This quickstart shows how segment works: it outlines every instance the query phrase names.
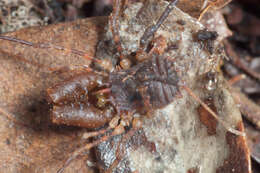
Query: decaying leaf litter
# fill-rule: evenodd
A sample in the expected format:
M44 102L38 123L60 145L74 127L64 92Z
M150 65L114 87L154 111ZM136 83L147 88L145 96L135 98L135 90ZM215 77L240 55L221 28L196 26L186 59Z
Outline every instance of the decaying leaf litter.
M238 1L240 2L235 2L230 5L228 11L225 12L227 22L230 28L233 32L233 36L228 39L225 43L226 48L228 56L232 57L231 61L225 62L224 65L224 73L228 78L232 77L241 75L241 74L245 76L245 78L235 84L236 90L232 90L235 94L235 100L241 105L240 109L245 119L245 125L248 137L248 142L253 162L253 171L259 172L259 100L259 57L259 16L258 12L259 8L258 2L254 2Z
M188 60L187 59L187 63L183 57L184 60L179 62L177 62L177 66L178 65L181 67L185 67L188 69L184 69L188 72L189 75L189 71L191 76L186 76L186 79L185 76L183 78L187 80L185 81L189 81L189 77L190 79L192 75L194 76L194 74L191 73L196 73L196 71L200 71L198 72L202 74L201 80L204 81L201 83L205 83L210 80L208 79L203 79L206 78L210 78L210 75L203 74L209 71L212 67L217 66L216 63L217 65L216 61L214 64L214 62L210 64L210 63L205 65L205 67L201 66L199 69L201 70L195 69L197 68L193 69L188 67L195 64L195 68L197 66L198 67L200 63L200 61L203 61L199 59L198 59L197 63L195 60L191 61L193 63L188 62ZM193 116L196 116L193 118L197 118L195 117L199 115L189 115L188 117L188 114L186 119L185 120L185 116L179 117L182 118L182 121L187 120ZM182 99L184 99L186 96L185 97L185 92L183 93L182 91L183 98L182 97L179 101L179 99L176 101L182 102ZM204 97L211 96L215 94L209 93L205 93ZM192 101L192 99L188 96L187 95L188 100L194 104L193 102L195 102L195 104L199 104L194 101ZM184 25L186 25L185 28L183 27L184 28L179 27L181 28L179 29L186 29L188 28L188 32L189 30L193 30L189 28L190 27L187 27L187 24ZM194 86L194 88L192 87L190 88L197 90L195 89L196 87L201 88L206 87L204 86ZM196 31L201 27L198 26L194 26L196 27L192 26L194 27L193 29L195 28L195 32ZM161 167L161 164L162 166L164 162L165 164L165 160L164 160L159 164L158 164L159 166L157 167ZM139 5L134 4L132 8L137 8L138 6ZM57 78L61 78L62 75L57 75ZM179 50L184 51L185 49L176 48ZM16 58L25 57L23 56L16 56ZM222 85L226 85L221 82L218 82L218 84L221 83L221 86ZM42 51L42 53L46 55L46 51ZM161 169L170 169L168 168L162 167ZM156 14L155 13L155 17L160 14L160 13ZM61 52L57 52L57 54L62 54ZM168 30L168 32L165 33L169 35L170 35ZM136 39L140 38L140 36L138 38L138 36L138 33ZM136 40L131 40L134 44L134 41L136 41ZM196 85L194 84L190 84L190 86ZM194 105L194 107L198 107L198 105ZM154 130L157 134L158 130ZM73 33L72 35L71 33L72 36L69 38L73 38ZM219 58L213 59L215 58L211 58L214 60L218 59ZM188 25L192 25L193 24L188 23ZM165 115L163 114L164 116L159 116L161 117L165 117ZM196 43L195 45L196 47L196 44L199 45L199 43ZM177 135L175 134L178 130L174 132L175 135ZM72 29L76 29L75 28L77 29L78 28L76 27ZM163 31L160 31L160 33L163 33ZM123 37L123 43L125 43ZM130 46L126 46L127 49ZM207 50L202 49L205 51L204 54ZM178 115L175 116L177 116L176 119L178 119ZM131 31L130 29L130 34L132 34ZM173 108L174 106L174 110L176 109L174 105ZM54 40L58 42L60 42L56 40L58 39ZM162 10L163 10L163 8L159 9ZM174 23L177 23L175 20ZM175 34L178 36L178 33ZM185 169L189 169L187 168L182 168ZM181 46L183 45L179 43ZM33 48L32 50L35 52ZM44 62L44 58L42 61ZM175 140L176 140L176 136L175 136ZM59 31L62 30L61 28ZM174 154L176 155L180 154L178 153L179 154ZM139 34L139 35L141 35L141 33ZM188 38L191 39L191 38L192 37ZM48 55L48 56L52 57L49 55ZM81 60L80 57L79 60ZM221 81L221 79L218 80ZM153 130L149 129L152 131L153 131ZM139 4L140 7L141 5ZM126 44L128 43L127 41ZM72 45L68 46L69 47ZM25 52L27 49L26 47L26 49ZM4 49L7 50L9 49ZM214 72L213 75L214 77ZM202 97L203 99L203 94ZM174 168L177 169L179 168ZM192 169L194 168L189 168ZM200 168L195 168L198 169ZM220 170L222 169L221 167ZM159 8L158 6L157 8ZM190 19L189 17L188 19ZM182 23L181 21L180 23ZM194 23L196 23L195 21ZM126 26L128 26L127 24ZM176 29L175 27L174 29ZM180 28L176 28L178 29ZM102 44L101 42L100 44ZM41 52L40 50L39 52ZM43 62L42 64L44 64ZM54 80L53 82L55 82ZM217 93L216 95L218 95ZM185 102L184 100L183 102ZM192 121L191 119L190 121ZM162 138L161 136L160 138ZM151 142L150 140L149 142ZM155 169L157 169L156 167ZM135 5L137 6L134 6ZM167 25L166 26L167 28ZM126 37L127 39L127 36ZM203 56L203 53L202 54ZM185 106L185 103L184 104ZM195 126L194 127L195 129ZM223 128L222 129L223 131ZM178 140L178 137L177 138ZM199 141L199 138L198 139Z

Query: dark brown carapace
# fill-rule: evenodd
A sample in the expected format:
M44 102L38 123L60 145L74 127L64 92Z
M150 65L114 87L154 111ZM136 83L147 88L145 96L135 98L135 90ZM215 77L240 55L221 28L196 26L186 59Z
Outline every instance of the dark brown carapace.
M136 65L132 66L130 60L126 59L123 54L119 36L118 21L123 4L121 0L114 0L114 7L112 15L110 17L110 25L114 41L120 54L118 65L118 70L109 72L92 70L91 68L84 68L80 74L52 87L47 90L49 101L53 106L51 114L51 118L54 123L59 124L73 125L93 129L99 128L99 130L88 133L87 137L91 137L100 136L99 139L87 144L83 147L75 151L70 158L68 158L63 166L58 172L61 173L69 164L73 160L80 154L85 151L116 135L124 134L124 139L131 137L142 125L142 121L140 115L146 115L152 113L154 110L165 107L173 101L182 87L219 121L223 125L230 131L241 136L242 133L226 126L224 122L220 120L214 112L195 95L192 92L188 87L179 85L180 80L175 69L173 60L162 55L167 48L166 39L162 36L154 38L155 33L166 19L178 0L172 0L156 23L148 27L140 39L140 46L136 53ZM1 39L17 42L30 46L41 48L51 47L61 50L66 49L49 44L40 45L13 38L4 36L0 36ZM216 35L206 32L196 34L199 41L215 40ZM70 52L89 58L85 54L79 51L74 50ZM111 63L104 63L105 68L108 69ZM102 64L99 60L93 59L95 63ZM124 127L130 127L127 131Z

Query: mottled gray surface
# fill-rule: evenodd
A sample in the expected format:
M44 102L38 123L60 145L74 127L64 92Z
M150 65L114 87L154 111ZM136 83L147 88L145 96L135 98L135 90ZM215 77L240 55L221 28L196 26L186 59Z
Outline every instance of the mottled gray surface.
M217 168L221 166L228 155L229 149L226 140L226 129L218 123L216 135L209 136L207 132L207 128L201 123L198 117L198 108L199 104L183 91L182 93L183 98L178 99L163 109L156 112L155 113L153 118L149 118L144 121L144 131L149 141L155 142L157 151L156 155L152 154L142 147L130 154L131 165L142 173L154 172L179 173L187 172L190 168L198 168L199 172L204 173L215 173ZM234 126L240 119L240 114L227 89L221 85L215 90L206 94L205 93L205 89L199 88L193 89L201 98L208 97L213 98L219 114L224 120L231 123L233 120ZM158 153L161 158L160 161L156 160ZM219 99L220 97L225 99Z
M218 122L215 135L209 135L206 126L201 123L198 114L198 107L201 105L191 97L185 90L181 90L181 96L163 109L155 111L151 117L144 117L144 123L143 127L144 133L148 141L155 144L156 152L152 152L147 146L142 145L135 148L127 147L125 156L114 172L120 172L120 168L125 172L132 171L137 171L141 173L185 173L189 171L193 171L193 173L215 173L219 167L223 165L224 161L229 155L229 147L226 140L226 136L227 130ZM213 55L207 51L202 43L195 40L196 33L204 28L201 24L191 17L177 8L175 8L160 29L156 32L155 37L161 35L167 38L167 44L169 47L173 45L174 48L167 49L163 56L167 57L175 60L175 67L181 79L180 85L185 85L190 88L198 96L203 100L212 99L218 114L229 126L235 128L241 120L241 115L230 94L226 83L223 79L221 75L216 72L219 61L222 57L222 51L219 55L219 43L215 41ZM151 0L144 5L141 3L135 3L129 6L124 12L124 17L120 19L120 35L125 55L137 51L139 44L139 40L147 26L155 23L167 5L166 1ZM111 32L107 32L107 41L111 36ZM101 158L106 163L106 158ZM213 74L214 77L208 77ZM111 146L115 147L111 142Z

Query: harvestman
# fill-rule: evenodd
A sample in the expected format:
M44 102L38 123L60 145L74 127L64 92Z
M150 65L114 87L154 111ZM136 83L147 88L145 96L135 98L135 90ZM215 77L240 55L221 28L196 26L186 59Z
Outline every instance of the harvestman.
M125 139L131 137L136 131L142 127L142 119L134 116L137 112L142 115L152 114L152 111L166 106L174 100L180 89L184 89L208 111L215 118L229 131L237 135L243 135L245 134L230 127L222 120L202 101L186 86L180 85L181 81L174 67L174 61L168 58L162 56L167 46L167 40L162 36L154 37L155 33L166 19L176 4L178 0L172 0L166 8L156 23L146 28L144 33L140 40L140 45L135 57L138 63L131 67L131 61L125 58L122 52L122 48L120 39L118 19L122 2L121 0L114 0L114 6L112 15L110 17L111 29L114 41L120 56L117 70L108 72L102 71L96 71L90 68L84 68L82 73L52 87L47 90L49 102L53 105L51 116L53 123L60 124L73 125L88 128L101 128L101 130L90 132L88 134L88 138L103 135L102 137L97 140L87 144L83 147L75 151L58 172L62 173L72 160L73 160L81 153L117 135L124 134ZM37 44L6 36L0 36L0 39L16 42L29 46L46 49L51 48L62 50L67 50L66 48L46 43ZM71 53L77 54L93 61L101 66L105 69L111 69L111 62L104 63L100 60L89 57L86 53L76 50L70 50ZM127 132L124 127L132 127ZM152 49L148 50L148 45L152 45ZM8 114L0 110L4 115ZM109 133L108 136L103 134Z

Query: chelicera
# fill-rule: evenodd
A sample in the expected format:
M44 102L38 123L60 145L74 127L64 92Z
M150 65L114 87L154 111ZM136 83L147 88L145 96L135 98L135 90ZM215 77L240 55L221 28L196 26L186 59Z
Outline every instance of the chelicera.
M142 115L152 114L152 111L165 107L175 99L180 89L184 89L218 120L222 125L234 134L242 135L241 132L230 128L205 104L187 87L181 83L174 65L174 61L163 56L162 55L167 47L166 39L162 36L154 38L154 34L166 19L178 0L172 0L156 23L147 28L140 40L140 47L136 54L137 64L131 67L131 61L124 58L121 45L118 24L118 19L123 1L118 0L114 0L114 9L110 19L112 30L113 39L120 54L119 70L107 72L103 71L96 71L89 68L82 67L82 73L52 87L47 90L49 101L53 106L51 115L53 123L72 125L93 129L100 128L102 129L87 133L89 137L104 135L97 140L87 144L83 147L75 151L66 161L63 166L58 172L62 173L72 160L73 160L80 154L85 151L116 135L124 134L124 138L129 138L134 132L142 127L142 117L135 114ZM4 36L0 36L0 39L18 42L30 46L45 48L49 47L64 50L65 48L48 44L36 44L17 39ZM81 55L94 61L107 69L111 69L111 63L104 63L99 60L90 58L83 52L74 50L70 52ZM148 45L152 45L151 49L147 49ZM124 127L131 127L127 129Z

